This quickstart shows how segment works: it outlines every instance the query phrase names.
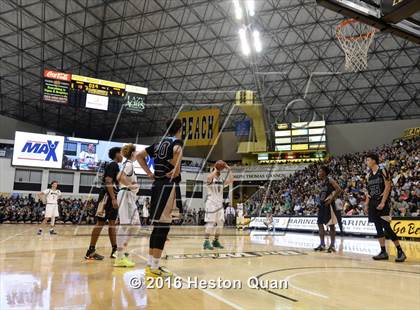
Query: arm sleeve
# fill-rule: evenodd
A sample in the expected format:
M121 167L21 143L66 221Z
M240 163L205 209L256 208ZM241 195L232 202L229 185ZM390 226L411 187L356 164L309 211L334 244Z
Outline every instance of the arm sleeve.
M48 194L50 191L50 189L47 189L42 192L46 195L48 195Z

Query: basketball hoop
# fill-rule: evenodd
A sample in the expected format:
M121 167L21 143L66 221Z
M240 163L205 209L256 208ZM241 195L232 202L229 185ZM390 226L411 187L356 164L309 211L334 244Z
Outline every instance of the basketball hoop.
M373 41L375 34L378 30L371 26L360 22L354 19L347 19L339 24L336 28L336 36L339 41L341 46L345 53L345 67L346 71L356 72L366 70L368 66L367 60L369 47Z

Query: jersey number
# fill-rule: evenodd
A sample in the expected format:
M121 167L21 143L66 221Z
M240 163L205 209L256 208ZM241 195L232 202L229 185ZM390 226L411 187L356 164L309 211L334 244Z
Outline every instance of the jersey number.
M167 159L168 152L169 146L170 148L171 143L167 141L165 141L161 143L158 150L158 158L161 159Z

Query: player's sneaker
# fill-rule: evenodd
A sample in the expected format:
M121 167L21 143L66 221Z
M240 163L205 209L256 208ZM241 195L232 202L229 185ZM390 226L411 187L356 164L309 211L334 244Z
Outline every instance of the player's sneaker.
M85 259L90 260L103 260L104 258L105 257L96 253L95 249L91 250L93 249L88 249L85 256Z
M113 266L116 267L133 267L135 266L135 262L131 261L127 256L125 256L121 258L117 258L114 262Z
M49 233L51 234L49 235L56 235L57 233L53 230L55 229L50 229Z
M37 235L42 235L42 229L39 229L37 233Z
M389 258L389 257L387 253L388 252L381 252L377 255L372 257L372 259L377 260L388 260Z
M318 247L314 248L314 251L325 251L326 250L325 245L319 245Z
M118 259L118 253L117 248L112 248L112 253L111 251L110 258L116 259L117 257Z
M146 277L161 278L169 278L173 276L174 275L170 272L166 270L161 267L160 267L156 269L154 269L150 268L148 272L146 270Z
M398 255L396 259L395 258L395 262L404 262L406 259L407 258L404 252L400 251L402 252L398 253Z
M213 250L213 246L211 245L210 241L206 239L204 242L203 247L204 250Z
M212 243L212 245L214 248L218 248L222 249L224 248L221 243L220 243L218 239L214 239Z
M150 272L151 268L151 266L150 265L146 265L145 270L145 272L146 274Z
M336 250L334 246L330 246L327 250L328 253L332 253L336 252Z

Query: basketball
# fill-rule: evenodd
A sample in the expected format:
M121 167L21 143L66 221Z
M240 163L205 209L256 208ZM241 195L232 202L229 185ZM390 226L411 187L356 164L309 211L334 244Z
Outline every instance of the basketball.
M218 160L215 164L215 166L214 166L218 171L222 171L226 166L226 163L222 160Z

